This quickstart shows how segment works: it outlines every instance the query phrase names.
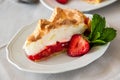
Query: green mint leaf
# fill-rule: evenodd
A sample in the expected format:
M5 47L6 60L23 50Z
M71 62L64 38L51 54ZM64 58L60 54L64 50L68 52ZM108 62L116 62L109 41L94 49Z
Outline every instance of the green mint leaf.
M105 28L102 33L100 38L98 38L107 42L111 41L112 40L116 37L116 30L112 28Z
M91 22L91 30L90 28L91 31L89 35L88 34L88 39L91 45L102 45L107 43L114 39L116 36L116 30L112 28L107 28L106 26L106 22L105 18L97 14L94 14Z
M105 23L105 18L102 19L100 16L99 22L100 21L96 26L96 27L93 33L93 39L91 40L94 40L94 36L95 37L97 33L100 33L100 35L105 27L106 21Z
M90 32L89 39L91 40L95 40L96 38L96 34L99 33L100 33L100 35L105 27L106 23L105 18L103 18L99 15L98 14L94 14L92 19L91 26L91 34Z
M95 40L99 38L100 36L100 32L97 32L96 35L95 35L93 40Z
M108 43L102 40L98 40L100 39L92 41L90 42L93 44L105 44Z
M89 36L90 41L92 39L92 35L97 24L99 23L98 16L97 14L94 14L91 22L91 30L90 28L91 32Z
M94 45L92 46L97 45L102 45L107 43L114 39L116 36L116 30L112 28L106 27L106 22L105 18L97 14L94 14L92 19L91 24L90 34L86 36L90 43L90 45Z

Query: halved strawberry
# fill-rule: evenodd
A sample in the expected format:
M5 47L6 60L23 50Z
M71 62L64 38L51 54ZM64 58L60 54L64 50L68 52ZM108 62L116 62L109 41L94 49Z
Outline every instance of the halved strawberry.
M58 2L62 4L65 4L69 1L67 0L55 0Z
M83 36L79 34L74 34L76 35L73 35L70 41L69 46L67 51L68 55L73 57L80 56L84 55L85 54L90 50L90 46L88 41L87 40L83 38Z

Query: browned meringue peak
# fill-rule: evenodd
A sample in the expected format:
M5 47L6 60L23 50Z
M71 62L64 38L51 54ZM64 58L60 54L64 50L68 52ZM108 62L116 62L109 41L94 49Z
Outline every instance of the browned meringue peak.
M67 25L65 26L69 27L69 25L74 25L76 28L78 24L83 23L84 23L85 18L86 19L85 15L81 12L77 10L71 9L62 9L58 7L56 7L52 14L51 18L48 20L44 19L40 19L38 22L37 26L33 33L27 38L26 43L26 44L30 44L28 43L34 42L40 39L51 30L54 29L61 27L65 27L61 25Z

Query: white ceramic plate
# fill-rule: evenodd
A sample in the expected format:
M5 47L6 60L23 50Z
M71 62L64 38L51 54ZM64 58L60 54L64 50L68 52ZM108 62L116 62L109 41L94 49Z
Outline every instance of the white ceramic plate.
M68 8L77 9L81 11L85 12L97 9L101 8L110 4L116 1L118 0L106 0L99 4L94 4L96 5L92 4L89 4L81 0L71 0L66 4L64 4L64 5L57 2L55 1L57 0L40 0L42 4L46 7L51 10L55 9L53 8L55 7Z
M97 59L104 54L104 53L108 47L109 45L109 43L105 45L101 46L94 47L88 52L89 53L81 57L73 57L75 58L67 56L67 54L65 53L52 57L44 61L39 62L35 62L31 61L27 58L23 49L22 48L26 38L34 29L36 26L37 22L34 23L29 25L28 25L22 28L13 38L9 43L6 49L7 49L7 54L8 52L7 57L8 61L14 65L14 66L23 71L33 72L38 73L58 73L72 70L76 69L81 68L89 64ZM91 17L91 15L86 15L89 16Z

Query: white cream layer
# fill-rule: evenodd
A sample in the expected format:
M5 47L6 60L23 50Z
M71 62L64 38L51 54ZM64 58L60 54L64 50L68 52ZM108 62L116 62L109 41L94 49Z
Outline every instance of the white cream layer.
M63 26L56 29L51 30L49 33L44 36L39 40L38 40L35 42L30 43L32 44L26 45L26 42L23 48L25 49L27 55L33 55L39 52L44 49L47 45L51 45L56 43L56 41L62 42L67 41L69 41L72 35L75 34L80 34L84 32L87 28L85 24L81 24L78 26L68 26L70 27L66 26Z

